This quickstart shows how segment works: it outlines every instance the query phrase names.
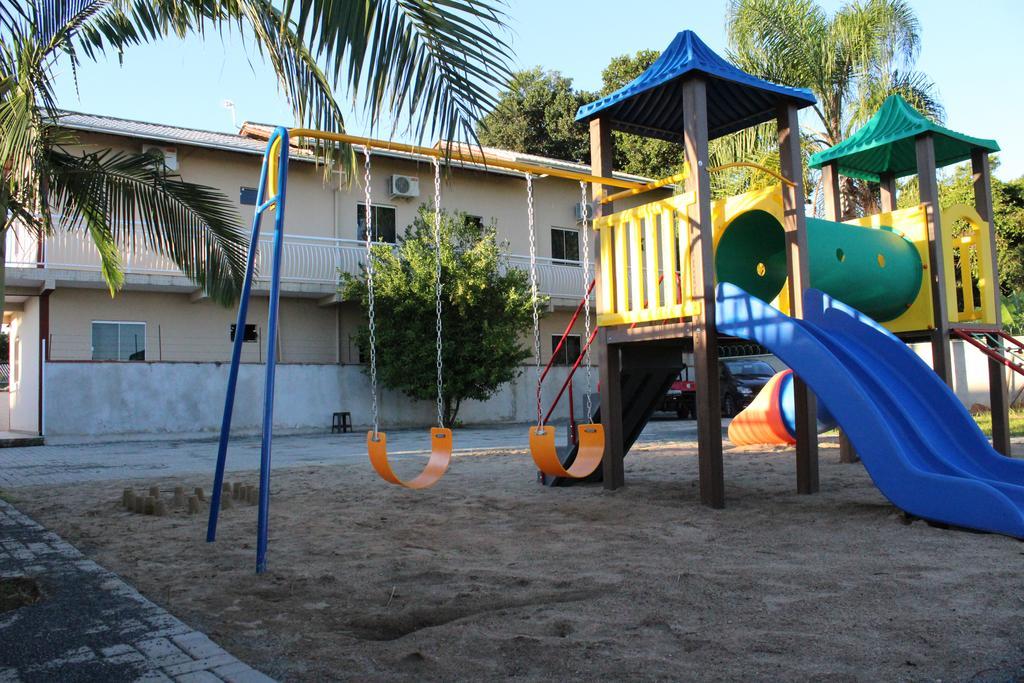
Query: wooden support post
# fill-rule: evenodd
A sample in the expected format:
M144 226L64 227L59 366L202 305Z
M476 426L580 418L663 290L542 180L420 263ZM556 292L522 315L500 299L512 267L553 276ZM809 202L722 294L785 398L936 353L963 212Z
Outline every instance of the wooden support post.
M893 173L883 173L880 177L880 204L882 212L890 212L896 210L897 195L896 184L896 180Z
M842 220L842 215L837 162L833 161L822 167L822 181L824 188L824 201L825 219L838 222ZM844 431L840 429L839 434L839 462L848 464L858 462L859 458L852 444ZM883 193L883 206L885 202L885 197Z
M706 84L702 79L692 79L682 84L684 143L684 159L690 171L687 181L687 190L694 193L695 203L689 207L688 220L689 249L693 296L699 307L693 318L693 336L698 432L699 479L701 503L714 508L723 508L725 503L721 412L714 272L713 226L710 201Z
M996 325L1001 328L1001 307L994 223L992 209L991 182L988 151L976 147L972 152L971 159L975 208L982 219L987 221L992 248L991 253L991 270L997 281L988 284L995 298L994 307ZM988 362L989 372L990 406L992 417L992 441L994 449L1006 456L1011 456L1009 416L1009 405L1005 366L991 357ZM990 338L990 344L999 344Z
M602 463L603 487L611 491L624 486L624 444L625 438L622 421L621 372L619 347L609 344L607 328L600 328L596 340L596 351L599 369L599 384L601 421L605 434L605 449ZM612 176L614 151L610 124L605 118L599 117L590 122L591 162L591 174L607 177ZM596 217L613 212L613 204L600 204L597 199L612 189L606 186L592 185L591 191ZM594 290L596 296L601 290L601 270L599 237L596 232L592 241L592 252L596 282Z
M930 333L934 370L952 389L952 376L949 337L949 318L945 287L945 263L938 191L933 136L928 133L916 137L916 154L919 185L919 201L925 206L929 243L929 281L931 289L934 326Z
M824 165L821 170L822 176L821 180L824 188L824 216L826 220L834 221L838 222L842 220L841 204L839 182L839 175L837 166L837 162L833 161Z
M797 107L791 103L781 103L777 114L781 173L794 184L782 186L783 212L786 245L790 314L797 318L803 318L803 292L810 284L804 190ZM799 377L794 376L797 488L799 494L815 494L819 489L816 397Z

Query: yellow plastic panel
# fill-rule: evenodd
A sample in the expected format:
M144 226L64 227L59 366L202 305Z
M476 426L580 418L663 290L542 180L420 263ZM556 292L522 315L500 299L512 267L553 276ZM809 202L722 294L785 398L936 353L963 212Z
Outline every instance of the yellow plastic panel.
M622 222L617 224L613 224L615 253L612 259L615 267L615 303L613 311L628 311L628 286L629 282L628 273L628 236L629 222Z
M913 244L918 253L924 266L921 286L917 297L901 316L882 324L893 333L929 330L934 328L934 318L932 308L928 246L928 232L924 205L917 206L873 215L846 221L847 224L878 228L887 225Z
M613 235L613 228L612 224L606 224L599 229L601 268L600 297L597 302L598 310L615 310L614 292L616 279L615 274Z
M658 216L658 227L660 234L661 256L662 260L661 271L664 275L665 304L669 306L678 305L681 301L679 279L677 272L677 251L674 247L676 241L675 232L675 216L673 211L661 207Z
M693 193L687 193L598 218L593 225L601 233L601 292L598 309L598 325L618 325L671 319L693 314L697 307L690 296L687 239L676 239L677 216L685 216L687 208L693 201ZM682 283L682 297L677 291L677 282Z
M662 304L661 287L659 280L659 244L657 228L657 212L650 211L644 216L643 223L644 240L643 244L644 266L646 278L646 298L644 308L660 308ZM674 273L669 273L668 277L674 279Z
M992 265L993 246L991 242L989 226L973 207L958 203L943 210L941 216L945 257L946 293L950 322L982 322L988 324L996 324L995 289L998 285ZM960 250L960 272L964 306L960 310L958 303L954 251L958 246ZM973 249L977 260L979 300L974 296L974 289L971 285L970 253ZM962 220L970 224L970 231L961 237L954 239L952 233L956 222Z
M630 311L641 311L644 307L642 256L642 236L641 226L643 217L642 212L629 222L629 271Z

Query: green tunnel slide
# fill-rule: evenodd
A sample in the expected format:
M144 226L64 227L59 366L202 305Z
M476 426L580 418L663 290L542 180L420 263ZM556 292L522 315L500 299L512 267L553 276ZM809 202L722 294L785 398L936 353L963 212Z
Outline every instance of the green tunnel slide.
M893 320L903 313L915 300L921 287L922 263L919 253L913 244L887 227L875 229L807 217L808 262L810 273L810 285L881 322ZM784 228L772 214L761 210L752 210L739 215L726 228L718 244L715 257L717 281L733 283L765 302L772 302L781 291L787 278L785 239Z

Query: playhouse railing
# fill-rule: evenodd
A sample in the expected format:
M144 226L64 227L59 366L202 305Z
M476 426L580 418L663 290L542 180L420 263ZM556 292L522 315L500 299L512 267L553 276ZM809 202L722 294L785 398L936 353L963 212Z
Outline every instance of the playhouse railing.
M598 294L598 326L631 324L677 318L694 315L696 305L692 298L689 262L689 235L687 209L693 201L693 193L686 193L618 212L596 219L593 226L599 233L601 264L601 285ZM677 288L677 272L682 286Z
M997 282L993 270L993 258L994 250L988 223L984 221L973 207L958 203L943 210L941 216L945 264L946 293L950 322L957 323L968 322L995 323L996 319L995 303ZM967 224L967 230L959 234L958 224L961 220Z

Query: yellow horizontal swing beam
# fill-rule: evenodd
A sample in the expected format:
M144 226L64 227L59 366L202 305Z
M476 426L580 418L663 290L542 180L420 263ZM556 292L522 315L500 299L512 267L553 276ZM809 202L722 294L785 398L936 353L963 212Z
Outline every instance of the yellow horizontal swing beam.
M623 199L641 194L669 185L677 184L686 180L689 175L689 169L684 167L682 172L648 183L639 188L635 188L603 196L597 201L603 205ZM709 172L716 172L734 168L751 168L771 176L788 186L794 186L794 182L775 171L757 163L741 161L728 163L708 168Z
M648 184L624 179L599 176L554 167L509 160L488 156L482 153L470 154L428 147L337 133L333 133L302 128L289 130L289 136L293 138L311 138L361 146L384 151L397 151L441 159L523 172L539 176L545 175L586 182L612 186L632 190L644 190Z

